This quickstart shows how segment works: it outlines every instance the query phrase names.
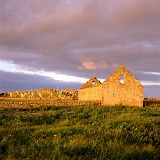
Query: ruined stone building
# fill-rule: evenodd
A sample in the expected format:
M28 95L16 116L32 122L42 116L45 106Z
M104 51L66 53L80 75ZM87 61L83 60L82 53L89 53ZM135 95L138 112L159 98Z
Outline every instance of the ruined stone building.
M143 105L143 87L141 83L123 66L121 66L117 69L116 69L114 73L113 73L102 83L95 77L90 77L92 78L88 81L79 89L78 94L78 98L79 102L90 101L100 101L102 105L106 105L113 106L117 105L132 106L137 106L142 107Z

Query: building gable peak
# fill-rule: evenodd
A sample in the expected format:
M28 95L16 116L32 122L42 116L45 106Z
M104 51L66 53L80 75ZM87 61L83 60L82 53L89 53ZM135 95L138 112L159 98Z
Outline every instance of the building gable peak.
M80 89L88 88L96 86L99 86L101 83L96 77L92 76Z

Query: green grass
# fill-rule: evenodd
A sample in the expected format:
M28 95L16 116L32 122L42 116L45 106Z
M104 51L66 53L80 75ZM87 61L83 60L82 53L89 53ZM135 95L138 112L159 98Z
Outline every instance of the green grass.
M58 107L40 106L42 107L30 108L0 108L0 159L61 159L84 159L88 160L91 159L114 160L125 159L141 160L145 159L150 160L156 160L160 159L160 107L141 108L127 107L122 106L112 107L94 106Z

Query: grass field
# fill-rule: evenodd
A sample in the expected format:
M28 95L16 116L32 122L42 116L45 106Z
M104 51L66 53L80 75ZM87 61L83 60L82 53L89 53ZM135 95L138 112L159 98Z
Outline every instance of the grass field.
M119 106L115 107L93 106L78 106L74 107L64 106L59 107L51 106L40 106L42 107L10 108L0 108L0 159L61 159L85 159L87 160L92 159L117 160L121 159L146 160L156 160L160 159L160 107L139 108Z

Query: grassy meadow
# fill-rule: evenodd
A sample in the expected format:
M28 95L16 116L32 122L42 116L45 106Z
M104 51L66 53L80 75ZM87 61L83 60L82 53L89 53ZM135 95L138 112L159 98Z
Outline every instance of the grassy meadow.
M160 107L153 107L140 108L120 106L114 107L108 107L92 105L92 106L48 106L18 108L12 108L10 107L6 108L0 107L0 159L42 159L64 160L75 159L82 159L91 160L89 159L106 160L125 160L129 159L138 160L156 160L160 159Z

